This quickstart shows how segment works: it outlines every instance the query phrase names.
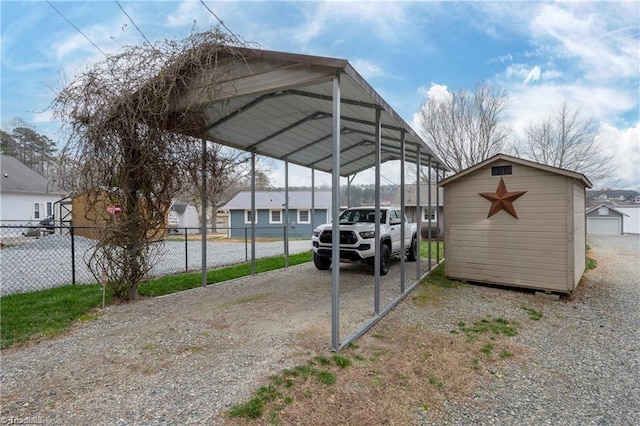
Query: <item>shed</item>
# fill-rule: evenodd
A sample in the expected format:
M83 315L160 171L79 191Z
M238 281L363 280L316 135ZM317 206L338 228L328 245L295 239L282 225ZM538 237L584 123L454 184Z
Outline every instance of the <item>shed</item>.
M451 279L537 289L549 292L570 293L578 286L586 265L585 198L586 189L591 187L590 181L582 174L501 154L491 158L441 181L438 185L443 186L446 260L445 273Z
M106 226L114 220L118 220L118 216L120 211L120 198L118 189L114 188L109 190L103 189L98 189L93 191L81 193L76 195L71 198L71 216L75 234L86 238L95 239L99 239ZM168 233L168 229L167 214L165 214L163 224L148 232L148 237L153 240L160 240L166 237ZM168 205L165 210L168 212Z
M616 205L615 208L626 215L624 218L622 230L623 234L640 234L640 205L635 204L633 205Z
M178 200L174 200L169 207L168 218L168 225L171 230L177 231L181 228L187 233L191 234L200 232L200 218L196 207L194 204Z
M624 217L629 215L614 207L603 204L589 209L586 212L586 226L587 234L614 235L621 235L623 232Z
M284 225L288 224L288 237L310 238L314 227L320 224L330 222L331 202L331 191L314 191L312 204L312 191L289 191L288 216L288 222L285 216L285 192L277 191L259 191L255 192L256 221L255 226L257 237L284 237ZM241 191L220 209L228 210L228 238L240 238L245 236L247 231L251 226L251 191Z

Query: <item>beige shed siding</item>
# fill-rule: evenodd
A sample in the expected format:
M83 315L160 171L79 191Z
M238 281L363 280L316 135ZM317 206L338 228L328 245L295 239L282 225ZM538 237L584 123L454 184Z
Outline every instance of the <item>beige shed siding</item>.
M568 207L573 195L573 185L568 189L566 181L573 181L564 176L522 165L499 161L482 167L444 187L447 260L446 264L446 275L453 278L566 292L574 289L567 284L567 263L573 255L573 244L569 251L567 245ZM487 220L491 203L477 194L484 192L495 192L501 176L491 176L491 167L512 164L512 174L503 176L508 191L528 191L514 202L518 220L502 210Z
M574 264L573 289L576 288L586 268L586 221L585 214L586 204L585 195L586 191L585 187L575 180L573 183L573 211L574 241Z

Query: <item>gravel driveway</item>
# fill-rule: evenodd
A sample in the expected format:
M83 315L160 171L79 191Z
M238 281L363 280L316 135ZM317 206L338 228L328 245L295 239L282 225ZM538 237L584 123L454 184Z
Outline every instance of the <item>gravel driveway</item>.
M11 419L42 419L42 424L220 424L220 413L235 403L242 402L270 375L304 362L318 353L329 353L331 274L304 264L214 286L107 308L97 319L79 324L66 336L33 345L3 351L0 378L3 423ZM598 264L572 296L553 301L522 290L469 285L446 290L436 307L425 309L408 297L383 320L404 327L420 322L446 334L459 320L472 321L490 314L522 320L521 332L512 338L529 353L526 363L507 362L467 399L446 402L441 409L415 413L418 424L469 424L638 425L640 406L640 289L639 278L640 236L588 238ZM360 265L343 265L341 272L341 336L371 314L371 277ZM398 264L382 284L384 297L397 284ZM531 307L545 314L541 321L527 321L522 306ZM365 334L357 344L368 346L374 337Z
M572 296L553 301L516 291L509 291L479 286L470 286L455 295L465 300L475 300L466 313L472 317L483 312L490 312L512 318L522 315L522 305L544 312L541 321L528 321L514 339L524 346L532 359L525 365L511 364L506 369L494 372L494 379L476 392L472 398L458 403L449 402L437 413L426 418L423 424L559 425L640 425L640 235L610 236L588 235L588 242L597 261L597 268L591 270Z

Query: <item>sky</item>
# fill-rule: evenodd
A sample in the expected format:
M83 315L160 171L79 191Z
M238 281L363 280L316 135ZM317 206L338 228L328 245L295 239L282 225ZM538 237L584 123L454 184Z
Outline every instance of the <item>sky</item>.
M346 59L408 124L420 131L416 117L421 105L430 97L457 90L471 90L482 81L506 90L510 100L504 119L517 138L526 126L547 118L565 102L598 125L597 142L605 154L613 155L615 188L640 190L640 2L515 2L394 1L390 2L328 1L125 1L1 1L0 6L1 39L0 122L6 132L16 116L34 125L37 132L63 144L61 129L48 108L58 91L86 67L129 45L168 39L179 40L222 23L233 34L264 49ZM293 165L289 167L289 184L311 185L310 171ZM272 186L284 186L282 165L276 162L268 165ZM382 184L399 182L391 168L382 169ZM316 171L315 185L329 185L331 176ZM372 173L361 173L353 183L373 183Z

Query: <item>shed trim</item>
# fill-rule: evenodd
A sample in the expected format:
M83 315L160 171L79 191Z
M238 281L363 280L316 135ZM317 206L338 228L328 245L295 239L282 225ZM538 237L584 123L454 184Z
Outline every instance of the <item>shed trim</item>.
M573 178L578 180L586 187L591 188L592 184L584 174L531 161L499 153L488 159L455 174L439 182L439 186L444 186L452 182L487 165L500 160L513 162L514 163L531 167L553 173Z

